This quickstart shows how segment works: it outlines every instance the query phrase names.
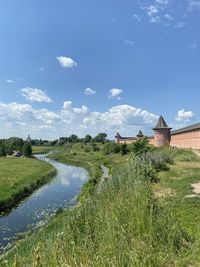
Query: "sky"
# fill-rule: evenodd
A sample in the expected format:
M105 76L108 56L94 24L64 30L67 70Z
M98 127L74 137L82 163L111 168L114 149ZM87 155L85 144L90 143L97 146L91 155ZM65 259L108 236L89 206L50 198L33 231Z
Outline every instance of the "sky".
M159 116L163 115L168 124L175 129L200 122L200 34L199 30L200 20L200 0L78 0L17 0L1 0L0 5L0 138L15 136L26 138L29 133L32 138L55 139L73 134L83 137L87 134L95 135L100 132L106 132L112 140L118 131L123 136L135 136L140 129L146 134L152 134L152 130Z

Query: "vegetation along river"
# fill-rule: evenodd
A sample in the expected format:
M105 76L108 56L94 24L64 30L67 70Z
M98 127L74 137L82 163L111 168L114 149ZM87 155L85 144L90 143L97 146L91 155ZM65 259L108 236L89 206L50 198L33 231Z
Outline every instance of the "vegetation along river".
M88 179L88 174L86 170L82 168L70 166L48 159L45 155L37 155L36 157L39 159L43 159L53 165L57 169L57 174L50 183L43 186L39 189L34 192L31 196L27 198L8 214L0 216L0 253L7 249L17 240L24 236L27 231L32 230L45 224L49 219L52 216L61 208L66 208L71 206L76 203L76 198L79 193L82 186Z

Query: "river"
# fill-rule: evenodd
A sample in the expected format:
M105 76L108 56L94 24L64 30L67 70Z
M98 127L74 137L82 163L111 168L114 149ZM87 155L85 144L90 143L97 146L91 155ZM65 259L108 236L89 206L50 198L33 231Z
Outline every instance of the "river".
M76 203L76 198L80 192L82 185L86 182L88 178L88 174L86 170L82 168L71 166L66 165L53 160L49 160L45 155L37 155L36 157L39 159L43 159L51 164L55 167L57 171L57 175L53 178L51 182L43 186L37 190L30 196L23 201L14 209L9 213L5 215L0 217L0 253L4 252L7 249L13 245L15 241L23 237L26 232L30 230L34 231L36 227L37 228L47 223L50 218L60 209L66 208L71 206Z

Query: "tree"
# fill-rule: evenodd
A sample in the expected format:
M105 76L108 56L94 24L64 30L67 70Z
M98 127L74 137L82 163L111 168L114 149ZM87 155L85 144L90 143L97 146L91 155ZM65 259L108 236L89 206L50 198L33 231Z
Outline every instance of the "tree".
M0 145L0 157L5 157L6 155L6 151L5 144L3 141Z
M122 155L126 155L129 151L127 145L126 144L122 144L121 149L121 151Z
M23 139L15 137L12 137L8 139L5 142L6 154L12 155L13 153L13 151L17 151L21 152L23 151L23 147L24 143Z
M93 139L97 142L99 142L104 143L106 141L107 135L106 133L100 133Z
M147 137L144 137L144 138L137 140L132 146L132 151L133 151L135 155L137 155L148 152L150 150L149 141Z
M26 141L25 143L24 141L23 151L23 155L26 157L31 157L32 155L32 150L31 143Z
M92 136L88 134L87 134L84 139L85 144L86 143L90 143L92 139Z
M77 143L79 140L78 136L74 134L72 134L68 139L69 143Z

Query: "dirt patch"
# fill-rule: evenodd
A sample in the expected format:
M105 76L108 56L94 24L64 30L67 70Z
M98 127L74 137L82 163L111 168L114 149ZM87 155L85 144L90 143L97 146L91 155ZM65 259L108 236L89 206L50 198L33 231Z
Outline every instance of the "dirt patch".
M200 197L200 181L199 183L191 184L191 185L193 188L193 193L195 193L190 195L184 196L187 198Z
M159 188L161 189L157 189L155 192L155 196L158 197L168 197L173 196L175 195L175 191L173 189L169 188Z

